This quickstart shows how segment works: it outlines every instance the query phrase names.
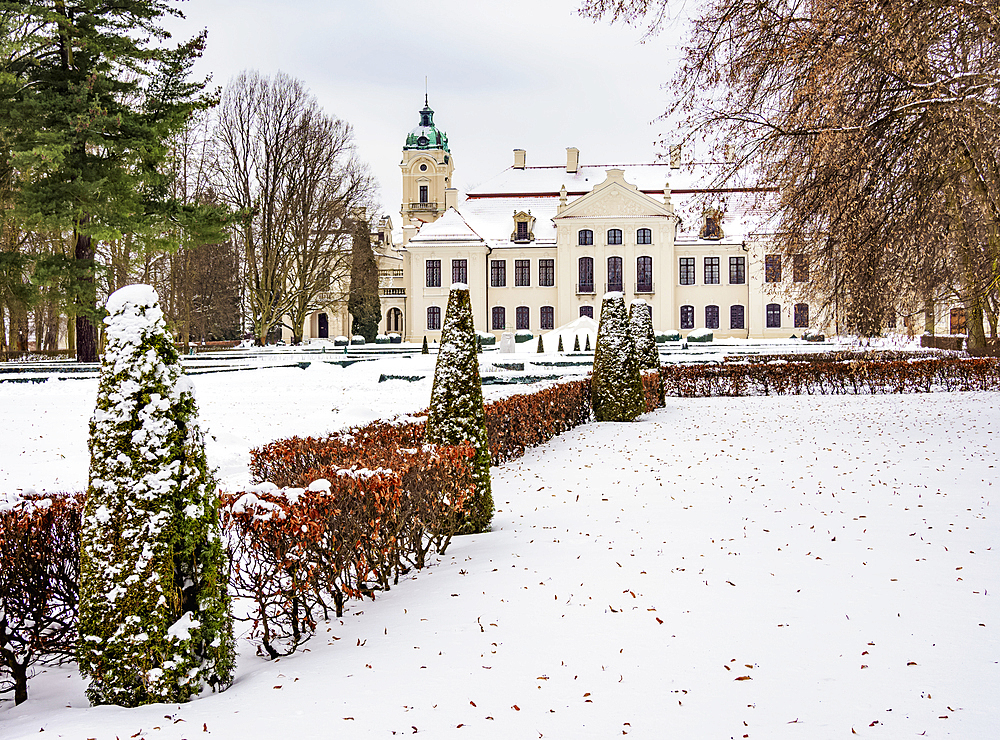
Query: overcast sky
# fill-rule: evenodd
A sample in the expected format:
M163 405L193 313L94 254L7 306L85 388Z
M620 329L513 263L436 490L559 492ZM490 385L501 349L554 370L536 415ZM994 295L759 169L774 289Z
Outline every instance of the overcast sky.
M463 192L510 166L513 148L526 148L528 165L564 163L566 146L579 147L581 164L650 162L663 150L656 144L661 134L672 136L667 124L656 121L667 105L666 86L675 72L684 30L679 21L643 45L641 29L588 20L576 14L579 0L437 0L430 2L391 0L193 0L179 5L188 18L168 25L179 41L208 28L208 49L195 71L222 86L243 69L254 69L269 75L281 70L303 81L327 111L352 123L360 156L370 164L380 184L382 209L399 227L401 149L408 131L418 123L426 76L436 125L447 133L455 163L455 184Z

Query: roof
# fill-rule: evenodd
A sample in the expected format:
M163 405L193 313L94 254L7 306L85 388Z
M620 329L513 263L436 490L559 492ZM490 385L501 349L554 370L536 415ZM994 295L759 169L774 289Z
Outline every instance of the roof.
M410 240L408 246L426 245L430 243L469 242L485 243L485 240L454 207L451 207L438 219L430 223L424 224Z

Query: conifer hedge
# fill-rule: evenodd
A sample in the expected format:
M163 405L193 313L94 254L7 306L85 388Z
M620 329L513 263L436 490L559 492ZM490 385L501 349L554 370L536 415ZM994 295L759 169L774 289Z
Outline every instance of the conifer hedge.
M96 409L90 423L90 474L81 532L80 635L78 657L81 670L89 679L88 696L94 704L134 705L186 701L207 686L221 690L231 683L235 657L225 555L219 529L216 484L206 459L191 382L184 377L154 290L138 284L117 291L108 301L107 344L102 360Z
M629 333L628 319L622 293L610 292L603 298L591 384L593 412L596 421L632 421L646 410L642 380L635 352L635 347Z

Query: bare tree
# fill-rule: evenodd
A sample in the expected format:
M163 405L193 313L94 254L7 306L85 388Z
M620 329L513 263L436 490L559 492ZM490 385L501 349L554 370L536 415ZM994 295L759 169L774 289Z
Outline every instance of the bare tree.
M809 294L838 316L847 330L870 336L880 332L887 314L907 305L911 311L950 294L964 301L970 323L970 348L982 343L982 308L996 301L998 241L998 168L995 154L1000 130L1000 6L997 0L928 3L918 0L712 0L696 19L674 87L676 98L668 111L693 137L705 135L738 147L739 154L726 177L741 171L780 188L776 245L786 256L805 255L810 265ZM667 0L586 0L581 13L647 25L647 34L654 35L666 16Z

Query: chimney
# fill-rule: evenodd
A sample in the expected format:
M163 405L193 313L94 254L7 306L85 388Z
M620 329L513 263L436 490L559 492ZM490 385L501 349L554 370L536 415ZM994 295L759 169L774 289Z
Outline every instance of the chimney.
M457 206L457 196L458 192L457 188L446 188L444 192L445 196L445 210L452 208Z
M526 151L522 149L514 149L514 163L513 167L516 169L525 169Z
M681 165L681 156L682 148L680 144L674 144L670 146L670 166L674 169L679 169Z
M567 153L567 162L566 169L567 173L574 174L578 172L579 166L579 149L575 147L569 147L566 149Z

